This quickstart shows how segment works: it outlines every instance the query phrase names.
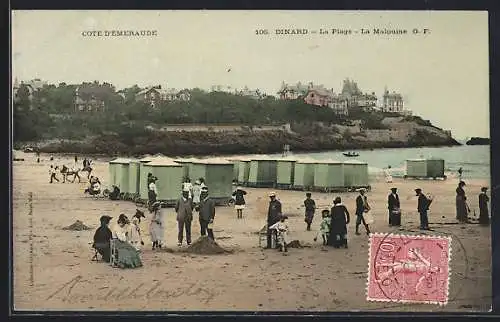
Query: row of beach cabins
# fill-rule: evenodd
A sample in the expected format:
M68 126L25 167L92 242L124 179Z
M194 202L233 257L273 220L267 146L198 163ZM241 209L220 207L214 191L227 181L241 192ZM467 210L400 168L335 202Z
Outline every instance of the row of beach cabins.
M246 187L288 189L307 191L333 192L342 191L353 191L360 188L370 189L368 167L368 163L357 161L332 161L295 157L267 157L263 156L247 157L197 159L193 158L183 159L174 159L161 156L150 156L140 159L117 158L109 162L109 184L117 186L121 191L123 199L142 203L148 198L147 175L151 172L157 179L158 199L169 205L179 198L180 190L185 178L190 178L192 183L199 178L204 178L207 185L210 189L210 195L220 204L227 204L231 199L234 184ZM444 177L444 160L407 160L407 177Z

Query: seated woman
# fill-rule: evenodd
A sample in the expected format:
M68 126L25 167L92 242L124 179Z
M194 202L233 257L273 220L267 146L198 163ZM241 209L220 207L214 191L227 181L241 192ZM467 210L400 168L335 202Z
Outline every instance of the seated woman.
M106 215L100 217L101 226L96 230L93 238L94 242L92 247L96 249L97 251L103 258L106 262L110 262L110 241L112 237L112 232L108 227L109 223L112 218Z
M135 247L130 244L129 240L130 236L129 219L124 214L120 214L117 222L119 226L115 228L113 232L114 262L118 267L123 268L133 268L142 267L142 263L138 251Z

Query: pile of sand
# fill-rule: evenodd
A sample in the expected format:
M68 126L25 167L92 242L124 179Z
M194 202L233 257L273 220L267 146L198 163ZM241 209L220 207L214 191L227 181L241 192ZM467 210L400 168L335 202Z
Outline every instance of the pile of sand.
M299 241L300 240L294 240L290 242L287 245L288 248L302 248L305 247L301 245Z
M225 249L221 247L213 240L205 236L200 237L200 238L185 249L185 252L189 253L200 254L215 254L232 253L232 251L228 250Z
M83 224L83 222L79 220L75 220L77 221L69 226L62 228L64 230L80 231L85 230L90 230L91 228Z

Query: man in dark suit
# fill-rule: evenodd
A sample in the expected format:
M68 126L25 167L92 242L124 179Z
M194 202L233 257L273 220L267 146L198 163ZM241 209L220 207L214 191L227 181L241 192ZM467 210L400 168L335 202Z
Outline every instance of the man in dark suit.
M397 193L397 188L391 188L391 194L389 194L388 199L389 221L389 226L399 226L401 225L401 221L400 202L399 197Z
M273 191L269 194L270 200L268 209L267 224L267 249L272 248L272 241L273 235L277 232L269 227L273 225L281 220L282 216L282 205L280 201L276 199L276 195Z
M364 213L369 211L371 209L368 205L367 198L365 195L365 190L366 189L362 188L359 191L360 193L356 199L356 209L355 213L357 218L356 219L356 235L360 235L358 228L362 223L365 227L367 235L369 235L370 231L369 227L364 218Z
M418 202L417 211L419 212L420 216L420 229L423 230L429 230L428 221L428 215L427 213L429 209L430 204L433 200L429 199L423 194L422 189L418 188L416 189L415 190L416 194L418 197Z

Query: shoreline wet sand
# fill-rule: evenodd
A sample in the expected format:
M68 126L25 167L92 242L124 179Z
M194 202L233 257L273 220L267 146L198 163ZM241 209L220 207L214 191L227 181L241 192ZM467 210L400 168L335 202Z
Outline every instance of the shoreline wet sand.
M247 204L243 219L237 219L235 211L232 207L217 207L214 228L217 244L235 250L232 254L204 255L151 250L148 230L149 218L141 223L145 244L141 256L144 266L138 269L124 270L91 261L93 253L89 245L102 213L111 214L113 225L122 211L131 217L135 212L135 203L125 201L97 200L83 194L88 182L82 177L82 183L49 183L48 171L50 164L46 155L42 155L42 162L38 164L33 154L25 154L25 161L13 162L13 233L14 307L19 310L159 310L316 311L489 311L491 304L491 229L474 224L448 224L455 222L455 191L457 180L453 178L443 181L425 181L394 179L393 184L379 180L370 182L373 190L367 193L375 221L371 228L374 233L440 234L452 236L452 251L449 302L444 308L434 305L366 302L366 289L368 262L368 237L364 234L358 236L354 234L354 206L357 193L312 193L320 209L329 208L335 195L341 196L351 215L351 222L348 226L349 249L322 248L320 241L313 241L319 228L320 218L319 210L315 215L311 231L306 231L302 204L306 192L276 190L285 214L289 216L290 240L297 240L312 247L290 250L287 257L274 250L263 250L258 247L258 232L265 223L269 189L247 189ZM418 228L418 217L414 189L418 186L435 197L429 213L429 220L434 232L421 232ZM387 196L392 186L398 187L403 214L401 230L388 227ZM175 249L177 242L177 225L173 208L165 208L166 229L165 234L167 247ZM489 185L488 180L467 180L466 192L472 208L478 215L477 200L481 185ZM108 174L107 163L97 160L94 172L106 185ZM78 220L93 229L80 231L62 230ZM200 236L196 213L192 225L193 242ZM29 216L28 193L32 193L32 217ZM72 158L67 156L67 163L71 164Z

